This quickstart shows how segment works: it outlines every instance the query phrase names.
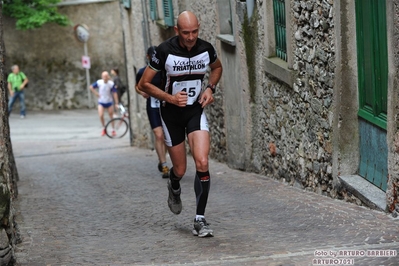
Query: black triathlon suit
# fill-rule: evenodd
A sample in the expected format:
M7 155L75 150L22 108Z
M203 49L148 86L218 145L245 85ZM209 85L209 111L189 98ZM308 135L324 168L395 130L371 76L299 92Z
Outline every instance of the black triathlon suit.
M198 38L195 46L189 51L184 47L180 47L178 36L174 36L159 45L152 56L149 65L153 70L162 72L163 80L165 80L165 92L173 95L181 91L187 92L188 100L186 107L179 107L175 105L167 103L161 104L160 110L165 138L165 144L170 147L182 143L185 139L185 135L197 130L204 130L209 131L207 120L202 107L198 102L203 86L203 80L209 65L214 63L217 59L216 51L210 43Z

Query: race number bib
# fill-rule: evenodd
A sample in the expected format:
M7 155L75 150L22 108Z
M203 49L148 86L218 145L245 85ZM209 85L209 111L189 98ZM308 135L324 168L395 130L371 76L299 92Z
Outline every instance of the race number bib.
M197 99L201 91L202 86L201 85L201 80L189 80L191 81L187 81L175 82L173 84L173 90L172 94L174 95L181 91L186 92L188 96L187 105L192 105Z
M160 101L157 99L153 97L150 97L151 108L159 108L160 106Z

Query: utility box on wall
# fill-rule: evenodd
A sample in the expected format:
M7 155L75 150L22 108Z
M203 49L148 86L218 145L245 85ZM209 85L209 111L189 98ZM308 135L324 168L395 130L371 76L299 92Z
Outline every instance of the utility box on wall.
M131 0L122 0L123 4L125 8L130 9L131 7Z

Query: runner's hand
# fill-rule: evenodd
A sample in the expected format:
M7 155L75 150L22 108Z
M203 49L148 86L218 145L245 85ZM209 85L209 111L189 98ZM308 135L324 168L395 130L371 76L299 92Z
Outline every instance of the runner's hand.
M150 97L150 95L146 94L148 93L142 92L141 94L145 99L146 97L146 99Z
M209 88L208 88L204 90L200 97L199 102L203 108L209 104L213 103L214 101L212 90Z
M180 107L185 107L187 104L188 96L186 92L181 91L179 92L178 93L174 95L174 99L173 104L174 104Z

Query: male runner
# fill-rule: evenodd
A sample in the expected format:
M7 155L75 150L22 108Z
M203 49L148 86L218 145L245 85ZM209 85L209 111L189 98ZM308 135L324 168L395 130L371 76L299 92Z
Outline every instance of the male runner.
M177 17L177 24L174 28L176 35L159 45L151 59L149 67L147 67L139 84L139 89L164 102L160 109L166 143L172 162L173 166L170 170L170 179L167 186L169 191L168 206L173 213L179 214L182 210L180 181L186 171L187 162L185 144L185 134L187 134L188 141L196 168L196 173L194 186L197 206L193 234L200 237L213 236L213 230L209 228L204 216L210 185L210 178L208 160L210 145L210 139L207 121L203 109L214 101L213 93L222 73L222 66L212 45L198 37L200 25L196 16L191 11L184 11ZM160 90L151 84L151 80L161 70L165 79L165 91ZM211 70L207 86L203 86L203 80L209 66Z
M159 100L155 98L150 96L144 92L140 91L136 84L136 92L143 96L147 101L146 108L149 121L154 134L155 140L155 148L159 161L158 165L158 169L162 174L162 178L169 178L169 169L166 162L166 153L165 140L162 125L160 114L159 110L160 104ZM159 71L154 77L151 83L161 89L161 73ZM157 46L152 46L147 49L146 57L148 62L149 61ZM143 74L146 67L142 67L136 75L136 83L138 84Z
M106 134L105 127L104 115L104 111L107 110L111 120L113 118L113 114L114 108L113 109L114 101L117 106L119 104L118 100L117 91L112 80L110 80L109 72L105 71L101 75L102 79L98 80L94 83L90 85L90 89L94 95L95 94L98 99L98 112L101 123L103 127L101 134L102 137ZM117 134L113 130L112 135Z

